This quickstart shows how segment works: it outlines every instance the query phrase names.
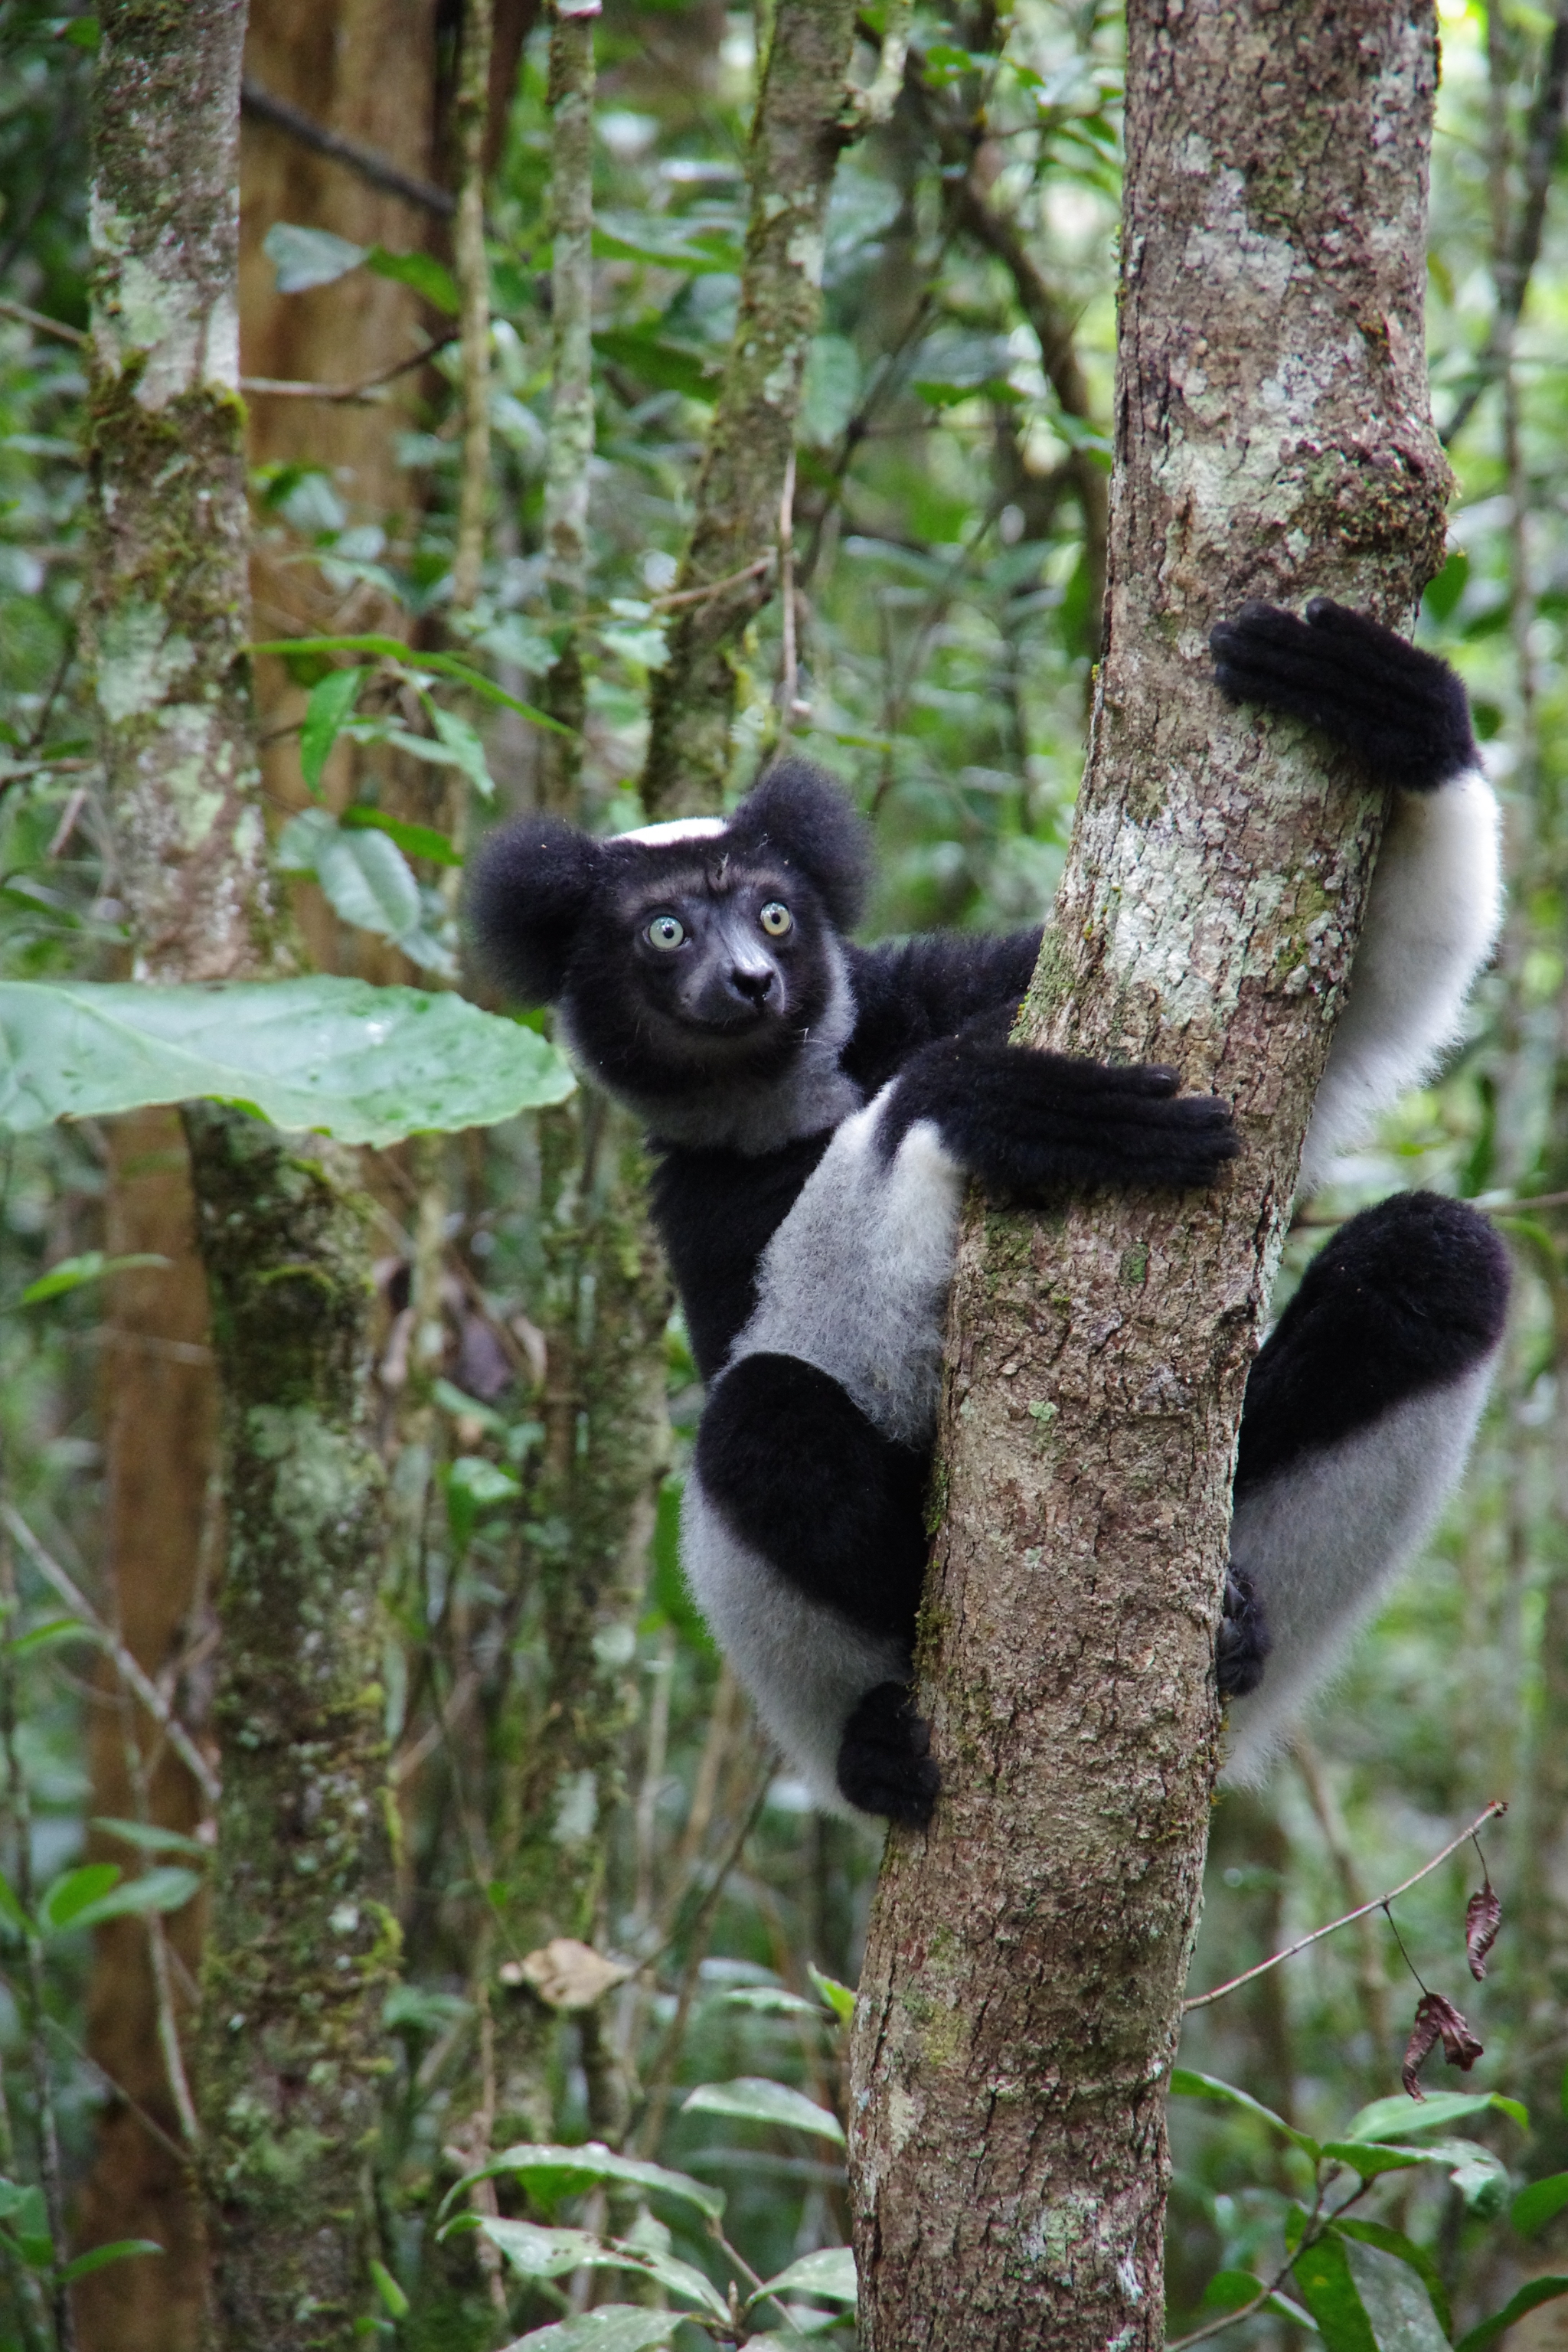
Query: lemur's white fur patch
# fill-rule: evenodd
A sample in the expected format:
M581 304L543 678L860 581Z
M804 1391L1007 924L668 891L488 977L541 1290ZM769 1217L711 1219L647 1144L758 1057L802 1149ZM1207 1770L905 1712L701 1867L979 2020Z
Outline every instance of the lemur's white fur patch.
M1500 814L1493 790L1477 769L1430 793L1400 793L1379 856L1342 1014L1316 1101L1303 1152L1300 1189L1310 1192L1325 1181L1331 1160L1368 1135L1378 1115L1407 1089L1430 1076L1443 1054L1461 1034L1467 996L1495 944L1503 917Z
M636 843L656 847L716 837L729 831L729 820L712 815L699 815L659 822L615 835L613 841Z

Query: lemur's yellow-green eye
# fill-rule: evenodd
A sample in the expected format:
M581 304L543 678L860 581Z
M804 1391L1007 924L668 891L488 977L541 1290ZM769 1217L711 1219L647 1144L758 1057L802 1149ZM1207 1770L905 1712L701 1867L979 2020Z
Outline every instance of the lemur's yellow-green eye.
M762 908L759 919L763 929L770 937L782 938L793 929L793 918L787 907L778 901L771 901Z
M661 950L672 950L685 944L687 934L684 925L673 915L666 913L655 916L647 928L645 936L651 946Z

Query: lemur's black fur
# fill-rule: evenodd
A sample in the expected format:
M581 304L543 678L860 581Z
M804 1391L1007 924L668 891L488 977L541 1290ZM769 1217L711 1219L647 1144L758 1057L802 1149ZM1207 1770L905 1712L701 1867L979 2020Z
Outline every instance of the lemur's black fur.
M644 1117L658 1160L652 1200L709 1395L688 1486L683 1543L693 1588L769 1727L820 1798L918 1825L929 1818L940 1779L907 1685L926 1546L922 1521L954 1219L965 1180L1034 1202L1091 1185L1207 1186L1238 1148L1225 1104L1180 1093L1172 1069L1098 1065L1014 1047L1008 1034L1040 949L1038 928L999 939L934 935L867 950L851 940L869 867L865 831L834 784L803 761L773 766L735 814L596 842L547 817L520 819L484 846L468 904L484 958L514 995L557 1004L565 1039L591 1074ZM1253 1369L1242 1427L1232 1566L1215 1650L1219 1682L1257 1755L1268 1746L1258 1685L1294 1705L1349 1624L1419 1537L1461 1466L1507 1298L1507 1266L1489 1226L1458 1202L1402 1195L1350 1222L1315 1261ZM1256 604L1214 633L1216 680L1226 698L1304 719L1451 819L1403 852L1394 828L1380 875L1393 943L1370 982L1342 1079L1359 1103L1387 1066L1416 1066L1446 1040L1493 919L1478 901L1449 941L1423 930L1421 889L1494 887L1455 872L1490 823L1462 687L1447 667L1363 617L1320 599L1302 620ZM1326 1151L1354 1126L1348 1110L1319 1142Z

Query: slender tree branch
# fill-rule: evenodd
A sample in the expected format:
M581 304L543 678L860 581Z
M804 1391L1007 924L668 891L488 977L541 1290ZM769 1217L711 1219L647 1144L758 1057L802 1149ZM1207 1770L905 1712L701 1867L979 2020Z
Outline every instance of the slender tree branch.
M460 302L461 376L464 420L458 527L452 570L451 602L456 612L469 611L478 597L483 562L489 464L489 281L484 223L485 140L488 124L489 68L493 30L493 0L465 0L456 116L460 176L455 234L455 259Z
M1188 1998L1183 2004L1183 2015L1209 2006L1318 1941L1374 1911L1384 1910L1394 1900L1433 1872L1489 1821L1508 1812L1507 1800L1495 1800L1464 1830L1419 1869L1394 1888L1318 1928L1237 1976L1199 1996Z
M585 701L581 631L587 592L589 490L595 422L593 373L593 115L595 83L595 32L600 0L557 0L552 12L548 85L551 119L552 323L552 387L543 516L547 593L552 613L566 628L545 683L544 706L573 732L543 746L543 801L563 814L577 814Z
M85 332L8 298L0 298L0 315L27 326L35 331L64 341L78 347L85 345L89 339Z
M1515 332L1542 247L1549 194L1568 100L1568 0L1559 0L1527 131L1522 169L1523 190L1515 235L1497 270L1497 310L1488 340L1474 364L1470 380L1440 436L1445 446L1451 445L1511 354Z
M457 201L449 192L405 171L374 149L328 130L299 108L270 92L251 77L244 77L241 94L243 112L286 132L300 143L348 168L370 184L447 219L457 212Z
M219 1779L157 1687L64 1569L46 1550L13 1505L0 1501L0 1517L38 1572L113 1662L119 1674L162 1728L170 1744L195 1778L209 1804L216 1806L220 1794Z
M248 376L240 378L240 388L246 394L311 399L326 402L351 403L364 400L369 394L426 363L458 340L457 330L431 340L409 356L355 382L339 385L301 380Z

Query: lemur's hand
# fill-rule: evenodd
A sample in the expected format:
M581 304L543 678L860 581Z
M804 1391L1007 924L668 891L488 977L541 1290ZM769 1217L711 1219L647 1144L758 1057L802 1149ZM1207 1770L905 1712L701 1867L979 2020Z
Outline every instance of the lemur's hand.
M1226 1700L1247 1696L1261 1684L1271 1641L1250 1577L1232 1564L1227 1570L1216 1641L1216 1671L1219 1694Z
M1447 664L1368 617L1320 596L1308 604L1304 620L1264 602L1249 601L1234 619L1217 625L1209 635L1216 684L1227 699L1282 712L1312 724L1357 755L1378 778L1412 791L1431 791L1479 764L1466 688Z

